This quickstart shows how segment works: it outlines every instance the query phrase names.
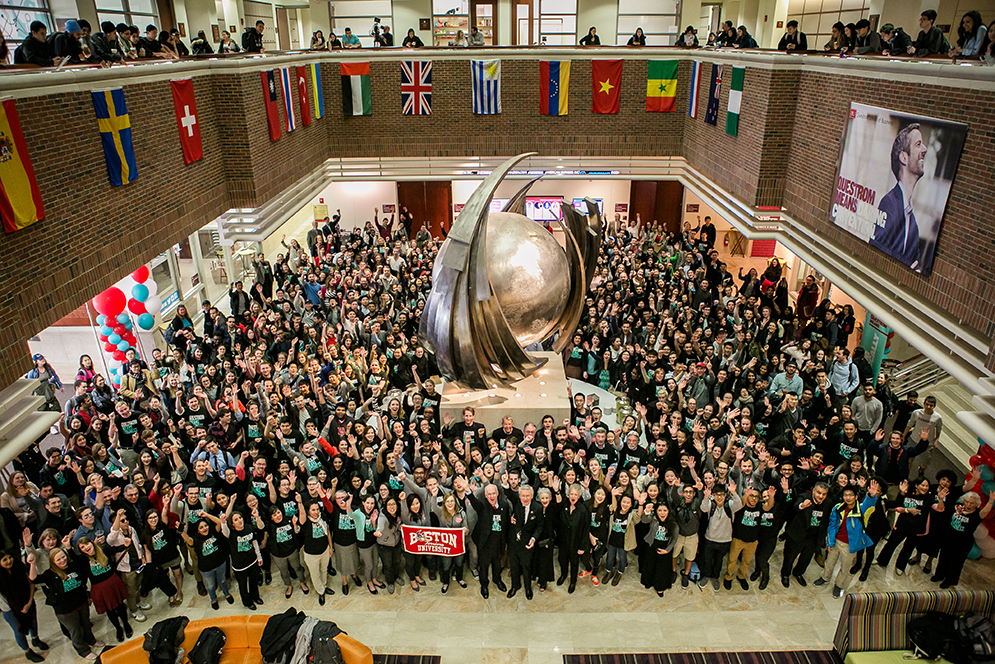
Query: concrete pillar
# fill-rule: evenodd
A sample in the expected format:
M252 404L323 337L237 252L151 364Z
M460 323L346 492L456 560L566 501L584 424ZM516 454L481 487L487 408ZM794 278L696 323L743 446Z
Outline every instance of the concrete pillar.
M744 25L751 34L756 35L758 31L757 18L760 8L760 0L742 0L739 4L739 13L738 20L734 26Z
M514 0L496 0L496 5L495 10L497 14L496 20L498 45L505 46L511 45L513 16L515 11L515 4Z

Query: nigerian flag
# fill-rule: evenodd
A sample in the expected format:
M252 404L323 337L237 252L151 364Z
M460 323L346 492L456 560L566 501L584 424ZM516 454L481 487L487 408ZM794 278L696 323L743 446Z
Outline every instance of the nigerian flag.
M727 135L738 136L739 117L741 108L742 96L745 74L745 67L734 67L732 71L732 77L729 95L726 122L726 131Z

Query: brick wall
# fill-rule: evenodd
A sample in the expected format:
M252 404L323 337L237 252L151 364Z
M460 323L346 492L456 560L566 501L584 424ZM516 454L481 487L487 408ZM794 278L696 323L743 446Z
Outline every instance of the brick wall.
M875 266L894 287L914 292L989 340L995 335L995 233L992 211L995 207L995 174L990 166L995 147L995 134L989 109L995 107L995 93L866 79L806 72L799 82L793 132L791 138L783 204L793 216L844 247L862 261ZM829 215L840 142L851 101L969 124L969 130L938 238L933 273L926 279L834 225ZM989 368L995 368L995 351L989 355Z

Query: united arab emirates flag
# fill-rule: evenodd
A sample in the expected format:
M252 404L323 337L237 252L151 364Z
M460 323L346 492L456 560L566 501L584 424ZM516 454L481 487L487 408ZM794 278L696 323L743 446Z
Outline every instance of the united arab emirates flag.
M345 116L353 116L372 115L372 109L370 79L370 62L360 63L340 63L342 86L343 107Z
M728 103L726 122L726 132L728 135L737 136L738 132L739 119L745 74L745 68L733 66L732 75Z

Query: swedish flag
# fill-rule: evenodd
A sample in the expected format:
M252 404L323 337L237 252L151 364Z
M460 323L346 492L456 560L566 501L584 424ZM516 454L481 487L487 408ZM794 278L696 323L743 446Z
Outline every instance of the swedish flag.
M132 141L130 120L126 106L122 88L91 92L111 183L115 187L132 182L137 178L137 169Z

